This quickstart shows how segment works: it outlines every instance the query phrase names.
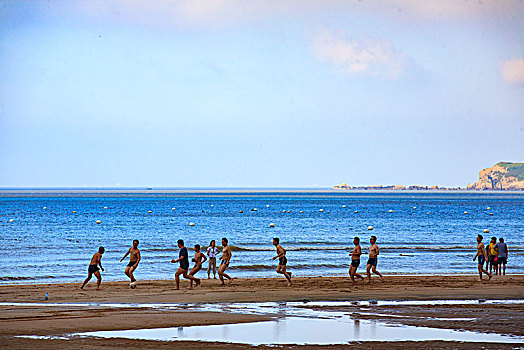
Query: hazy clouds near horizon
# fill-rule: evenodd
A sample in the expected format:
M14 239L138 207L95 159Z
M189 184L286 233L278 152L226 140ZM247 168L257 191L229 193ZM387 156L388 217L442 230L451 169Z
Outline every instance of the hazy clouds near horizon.
M0 187L59 186L244 187L328 187L344 181L352 185L393 184L435 184L461 187L477 179L478 171L499 161L524 161L524 2L520 1L312 1L154 1L29 1L0 2Z

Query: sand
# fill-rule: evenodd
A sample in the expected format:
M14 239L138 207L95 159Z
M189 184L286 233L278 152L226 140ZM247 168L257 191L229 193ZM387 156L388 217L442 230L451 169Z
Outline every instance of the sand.
M491 281L477 282L477 276L466 276L387 276L383 282L374 279L372 285L359 284L355 289L350 284L348 278L338 277L296 278L292 287L286 287L286 281L282 278L250 279L237 279L227 286L220 286L219 281L204 279L201 288L174 290L174 281L139 281L136 290L130 290L127 282L102 282L102 290L96 291L95 283L89 283L83 291L79 289L80 284L0 285L0 302L43 303L45 292L49 295L48 303L213 303L281 301L400 300L468 299L524 299L524 275L495 276ZM105 340L97 339L45 340L12 338L17 335L60 335L69 333L101 330L132 329L249 322L270 319L271 315L236 314L223 312L197 312L160 309L114 308L99 306L87 307L63 306L57 307L35 306L0 306L0 348L97 348L103 345L113 349L134 346L145 348L172 347L174 343L116 339ZM414 316L401 322L407 324L519 335L524 335L524 306L473 305L457 307L444 306L440 307L381 307L381 318L387 318L388 313ZM386 348L393 349L408 345L435 348L479 348L474 344L446 342L402 343L381 343L367 342L362 347ZM491 319L501 320L491 327L488 322L445 322L426 319L437 314L443 317L484 314L487 308ZM204 347L210 349L233 348L252 348L246 345L214 344L211 348L207 343ZM203 343L184 342L184 348L202 348ZM491 345L496 348L512 348L503 344ZM184 281L181 287L187 287L188 282Z

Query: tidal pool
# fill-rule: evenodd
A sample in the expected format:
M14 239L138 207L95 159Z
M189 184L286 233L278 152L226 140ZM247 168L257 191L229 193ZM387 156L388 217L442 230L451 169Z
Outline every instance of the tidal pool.
M248 323L149 329L105 331L90 332L73 334L72 336L109 338L125 338L145 340L168 341L195 341L241 343L253 345L272 344L307 344L314 345L345 344L356 341L428 341L435 340L473 342L524 343L524 337L516 337L497 334L489 334L466 331L459 331L425 327L395 325L367 320L354 320L348 317L341 317L334 319L321 319L297 317L286 317L279 320Z

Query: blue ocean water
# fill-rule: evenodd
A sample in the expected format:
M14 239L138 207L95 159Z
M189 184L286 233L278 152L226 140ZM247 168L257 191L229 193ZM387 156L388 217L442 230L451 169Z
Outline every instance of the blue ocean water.
M101 244L107 250L103 257L104 280L127 280L123 272L127 262L118 262L135 239L139 238L142 260L135 274L138 279L171 279L177 267L169 261L178 256L177 239L184 239L188 248L197 243L206 247L211 239L228 238L233 250L229 273L238 277L275 277L274 248L271 243L274 236L280 237L282 245L287 249L288 267L297 276L342 276L347 274L350 259L348 255L354 236L359 236L366 255L370 234L377 235L380 249L378 270L384 273L407 274L450 274L477 273L476 263L472 261L475 252L477 234L488 228L491 232L484 234L486 245L491 236L504 237L509 248L507 273L524 273L524 193L418 192L309 192L203 193L100 193L96 194L60 193L0 193L0 283L32 283L81 282L85 277L91 256ZM364 254L361 271L367 258ZM204 278L205 271L198 274Z

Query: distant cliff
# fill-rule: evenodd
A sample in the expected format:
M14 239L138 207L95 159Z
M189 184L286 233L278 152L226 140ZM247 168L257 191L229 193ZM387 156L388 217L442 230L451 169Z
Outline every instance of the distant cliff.
M524 190L524 163L499 162L492 167L481 170L479 174L479 181L472 184L468 184L467 189L470 190Z

